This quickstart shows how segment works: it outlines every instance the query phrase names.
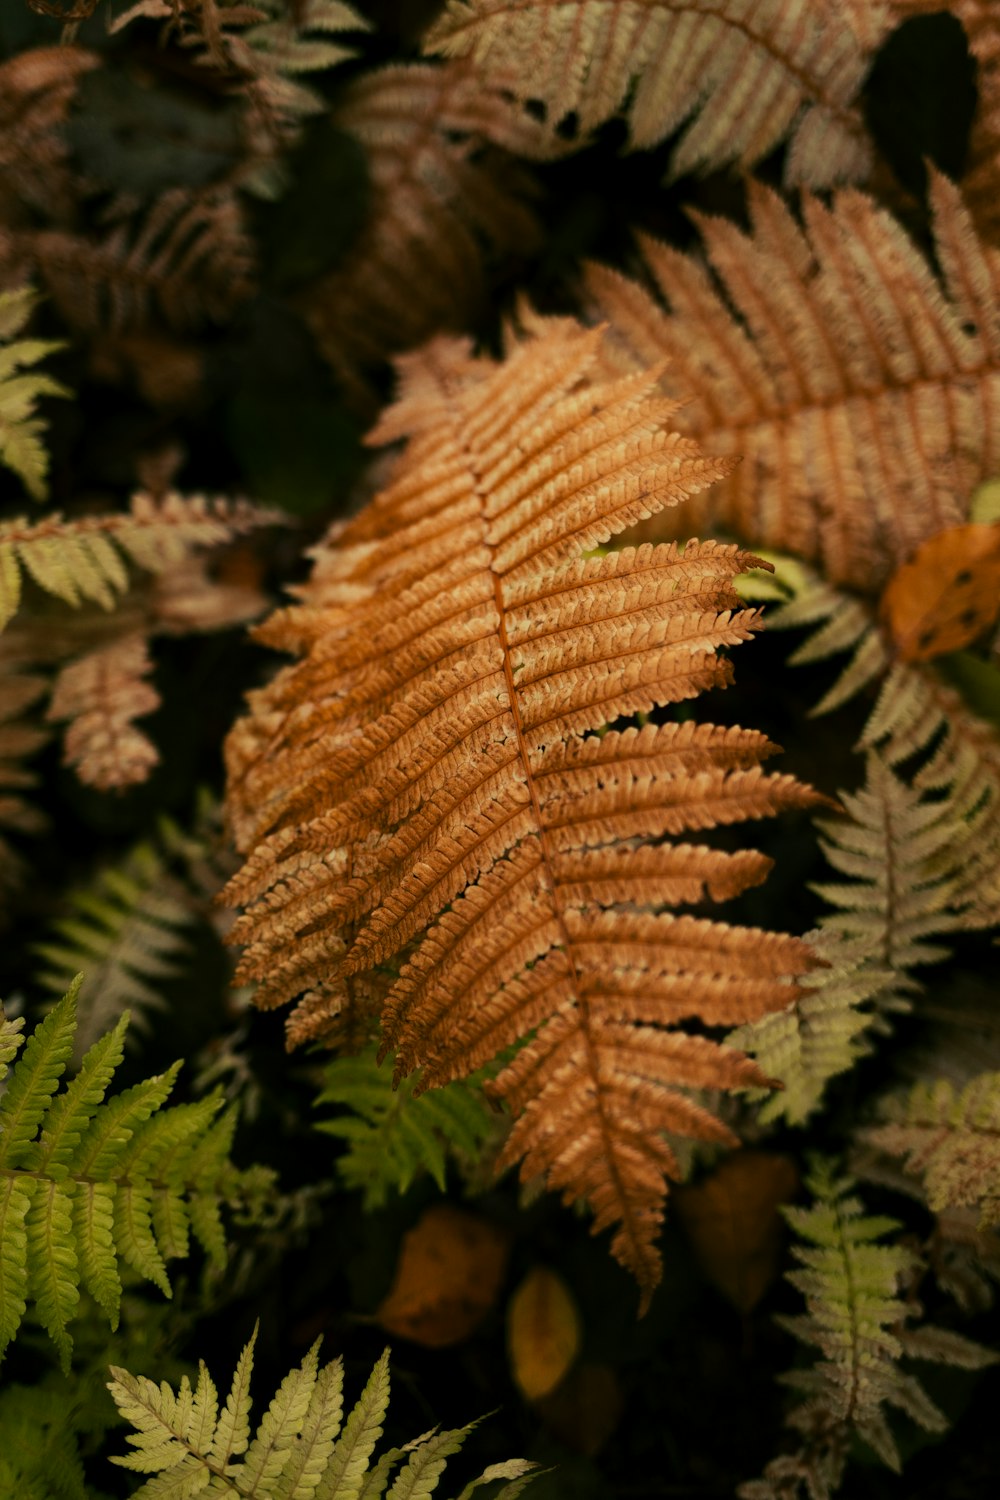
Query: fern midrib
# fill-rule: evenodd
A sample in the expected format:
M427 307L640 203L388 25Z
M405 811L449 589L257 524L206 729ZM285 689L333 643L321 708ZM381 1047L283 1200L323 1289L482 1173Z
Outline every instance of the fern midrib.
M0 1178L6 1178L15 1183L29 1179L59 1186L68 1184L92 1187L102 1186L148 1188L155 1192L217 1192L221 1195L221 1188L216 1185L209 1186L196 1179L192 1181L170 1182L158 1178L138 1177L93 1177L89 1175L69 1173L61 1177L55 1177L43 1171L33 1169L5 1166L0 1166Z
M499 622L498 631L503 657L503 668L520 759L524 769L533 813L537 826L542 865L548 884L574 991L575 1011L586 1051L589 1070L594 1082L594 1107L598 1115L605 1162L614 1184L623 1224L633 1244L641 1245L642 1236L632 1221L630 1199L618 1169L613 1136L603 1102L603 1089L597 1054L592 1040L590 1009L583 985L573 957L573 942L567 926L554 871L554 861L532 771L510 658L511 653L506 631L506 616L501 577L491 569L495 599ZM494 548L487 542L492 556Z
M845 1420L853 1423L859 1404L860 1378L860 1329L857 1311L856 1283L851 1252L852 1246L846 1231L846 1223L840 1200L835 1198L833 1205L840 1243L845 1276L848 1288L848 1310L850 1325L850 1342L851 1356Z

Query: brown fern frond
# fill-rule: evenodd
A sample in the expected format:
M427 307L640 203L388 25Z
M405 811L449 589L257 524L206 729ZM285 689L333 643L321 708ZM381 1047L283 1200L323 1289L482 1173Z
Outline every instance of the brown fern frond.
M23 670L16 661L8 662L0 647L0 889L17 883L21 875L22 861L6 838L5 833L36 834L45 826L44 816L22 795L37 783L37 777L23 763L39 751L49 738L46 730L29 716L45 693L48 685L44 676Z
M67 143L61 130L81 76L99 64L97 55L79 47L37 47L0 62L0 200L5 224L24 217L24 210L41 210L52 218L69 212L75 200Z
M51 721L66 720L64 761L75 769L81 782L101 790L118 790L144 781L160 757L154 745L132 722L156 709L161 702L158 692L144 680L151 668L147 644L142 636L129 636L89 653L65 666L56 679L46 717Z
M71 328L117 332L161 320L175 328L193 327L207 320L222 321L254 290L254 254L239 196L226 185L194 195L186 188L169 189L148 209L137 210L133 202L122 199L109 212L110 229L90 235L60 229L0 230L0 262L7 278L32 276L42 284Z
M546 106L553 145L559 122L574 114L583 136L622 109L627 116L632 147L652 147L690 119L671 161L672 175L716 168L734 162L747 169L790 136L786 179L816 188L865 178L870 164L870 147L855 103L873 52L888 26L888 8L879 0L851 0L851 4L831 4L824 0L669 0L450 0L443 15L433 24L423 44L426 52L471 58L485 81Z
M306 297L306 315L323 352L348 389L357 390L360 405L366 404L359 374L442 329L466 325L481 306L488 289L487 265L491 258L526 254L538 240L538 225L528 205L534 186L524 167L513 160L513 154L536 155L542 132L536 123L518 115L506 97L484 86L467 65L459 63L442 68L426 64L389 66L366 75L348 88L334 119L365 147L371 194L366 224L345 261L315 284Z
M931 187L937 256L943 272L943 289L899 225L863 193L846 189L830 208L806 196L801 229L777 196L758 184L750 184L751 234L722 219L697 219L714 276L696 259L649 240L642 243L652 275L671 312L665 312L640 286L602 267L591 267L587 278L595 316L611 321L616 366L629 369L667 355L671 361L664 386L695 394L677 421L712 454L743 454L743 463L682 522L703 531L721 523L749 545L777 548L818 563L828 581L874 593L928 536L967 519L971 491L997 469L1000 432L1000 253L981 244L955 186L936 174ZM656 520L656 539L679 535L676 516Z
M762 1084L764 1075L739 1053L679 1028L688 1016L717 1027L783 1007L811 958L800 939L676 913L674 907L724 899L763 879L770 861L754 851L730 853L683 840L686 833L815 803L819 796L788 776L763 773L759 762L773 747L756 731L670 722L617 728L616 720L683 700L730 679L722 649L750 637L760 617L739 603L731 578L756 560L735 546L711 542L585 555L628 525L703 488L729 468L665 427L676 407L655 391L656 371L591 383L600 336L559 320L495 365L444 339L402 361L403 391L370 440L410 439L388 488L318 548L316 580L259 631L260 639L302 656L257 694L228 741L229 815L247 862L228 890L246 908L232 935L245 945L239 976L258 981L258 1004L279 1005L300 996L293 1039L318 1036L359 1009L352 985L385 983L384 1048L396 1049L398 1073L422 1067L421 1088L466 1075L518 1039L530 1038L492 1086L517 1117L504 1159L595 1208L595 1228L616 1226L612 1249L649 1294L660 1273L655 1240L676 1159L664 1132L731 1143L732 1133L684 1090Z

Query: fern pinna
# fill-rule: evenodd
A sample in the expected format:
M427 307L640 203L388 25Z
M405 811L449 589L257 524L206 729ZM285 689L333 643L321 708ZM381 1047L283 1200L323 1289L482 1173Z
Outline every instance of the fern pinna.
M120 1259L171 1296L165 1260L188 1255L192 1232L217 1268L226 1262L221 1207L251 1205L271 1188L271 1174L262 1168L236 1169L228 1155L236 1120L232 1110L215 1119L222 1102L218 1095L164 1109L180 1064L105 1101L106 1092L122 1059L128 1015L90 1048L64 1092L56 1093L74 1045L76 984L34 1031L0 1098L0 1357L17 1332L29 1302L58 1348L63 1367L68 1371L72 1345L68 1328L77 1311L82 1285L116 1327L121 1296ZM0 1039L0 1070L14 1057L22 1039L16 1027L4 1021Z
M368 509L321 544L302 602L259 628L260 639L304 656L257 694L228 741L229 814L247 863L228 890L246 909L232 933L245 947L240 969L264 1008L299 999L288 1024L289 1042L357 1034L359 1013L381 1009L385 1050L395 1050L397 1078L420 1066L422 1089L467 1076L520 1038L531 1038L488 1088L516 1117L500 1161L593 1205L596 1229L616 1225L612 1249L648 1294L659 1278L658 1234L668 1179L679 1171L664 1131L732 1144L733 1134L684 1091L765 1083L746 1057L677 1026L687 1016L718 1027L787 1006L811 954L800 939L673 913L672 907L724 899L765 878L766 857L674 841L672 836L816 803L819 796L787 775L763 773L759 761L774 748L757 731L678 722L608 727L730 680L722 649L751 636L758 612L741 608L730 579L756 561L737 547L710 542L591 555L614 532L708 484L728 468L666 428L675 405L655 392L656 372L592 383L601 335L558 320L515 347L500 367L447 340L402 361L403 389L370 440L410 439L393 481Z

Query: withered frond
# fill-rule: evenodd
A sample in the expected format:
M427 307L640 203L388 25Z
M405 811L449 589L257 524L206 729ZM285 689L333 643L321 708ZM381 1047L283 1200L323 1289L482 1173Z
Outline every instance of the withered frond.
M764 1083L763 1074L740 1054L678 1025L691 1016L710 1026L729 1025L786 1005L811 954L800 939L727 924L675 909L725 899L764 879L770 861L753 851L726 852L684 839L686 834L822 800L790 776L764 773L759 762L774 748L757 731L673 721L621 728L616 721L690 698L731 676L722 650L750 637L759 613L742 607L731 578L756 560L735 546L708 542L586 555L624 527L701 489L729 468L666 428L675 406L656 392L656 371L590 384L601 335L558 320L497 366L444 339L402 361L403 391L371 436L373 442L410 438L392 484L317 550L316 580L258 631L261 640L302 656L257 694L228 740L229 815L247 862L228 890L246 909L233 934L245 947L240 972L266 1007L297 999L292 1037L322 1036L353 1007L352 985L384 979L384 1048L396 1050L398 1074L421 1067L421 1088L465 1076L519 1039L530 1038L490 1087L516 1118L503 1160L594 1206L597 1227L615 1226L613 1250L649 1293L660 1275L655 1239L676 1160L663 1132L725 1142L732 1133L684 1091Z
M86 654L64 667L56 678L46 718L55 721L69 721L65 734L65 762L73 766L81 782L101 790L119 790L144 781L160 757L154 745L132 721L154 711L161 702L158 692L145 679L152 667L144 637L128 636Z
M774 192L750 185L751 233L721 219L698 219L711 272L697 259L647 239L643 250L669 313L636 284L600 266L590 268L589 285L594 315L611 321L616 368L632 368L669 357L665 387L695 396L677 422L716 455L743 454L743 461L716 490L683 517L659 517L654 531L658 540L721 523L749 545L777 548L818 563L829 582L874 593L925 538L967 519L971 491L994 472L1000 433L1000 253L980 242L955 186L936 174L931 185L937 256L945 279L943 288L901 227L866 195L848 189L829 208L806 196L801 227Z
M556 143L555 127L572 113L583 135L624 109L634 148L654 146L690 119L672 160L672 174L714 169L732 162L748 168L790 137L787 180L816 187L864 179L871 153L855 102L874 51L888 26L888 8L879 0L858 0L832 5L825 0L719 0L710 6L691 0L451 0L424 40L426 52L472 58L485 81L547 106L551 138Z

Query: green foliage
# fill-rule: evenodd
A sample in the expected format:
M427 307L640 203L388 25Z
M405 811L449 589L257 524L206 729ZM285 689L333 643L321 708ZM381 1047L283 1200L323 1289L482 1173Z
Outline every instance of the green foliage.
M238 1170L228 1158L236 1118L231 1111L216 1119L222 1100L217 1096L164 1109L180 1064L105 1101L105 1095L122 1058L127 1015L88 1051L76 1076L62 1092L56 1090L74 1047L76 984L29 1038L0 1100L0 1356L17 1333L29 1302L57 1347L64 1370L68 1368L72 1346L68 1328L77 1313L82 1285L116 1327L121 1299L120 1259L171 1296L165 1260L188 1255L192 1232L216 1268L224 1266L226 1251L221 1211L224 1204L242 1209L260 1201L271 1188L271 1174L260 1169Z
M109 1388L122 1416L137 1429L127 1438L137 1451L111 1460L122 1467L158 1476L141 1485L134 1498L183 1500L200 1492L252 1496L268 1500L381 1500L394 1469L406 1458L389 1494L396 1500L421 1500L433 1492L449 1457L458 1452L475 1424L451 1431L426 1433L405 1447L386 1449L372 1466L371 1459L381 1433L389 1401L388 1350L377 1363L359 1401L343 1423L343 1365L340 1359L318 1368L319 1338L298 1367L286 1376L251 1440L249 1387L257 1329L243 1350L226 1403L220 1413L217 1390L203 1361L194 1391L185 1377L176 1393L169 1386L112 1366ZM479 1485L494 1479L509 1480L494 1500L512 1500L520 1493L533 1466L522 1459L492 1466L463 1490L463 1500Z
M0 1433L4 1434L0 1448L0 1494L14 1496L21 1500L99 1500L92 1490L88 1489L75 1430L67 1420L66 1408L53 1400L51 1390L44 1386L5 1385L0 1391Z
M430 1173L441 1192L445 1190L446 1157L450 1154L471 1165L481 1158L490 1136L495 1136L501 1118L491 1108L482 1091L481 1077L475 1077L420 1094L415 1093L416 1074L405 1086L394 1090L391 1068L379 1068L376 1061L377 1047L373 1046L356 1056L333 1059L324 1070L324 1086L316 1102L341 1104L352 1111L352 1115L318 1121L315 1128L347 1141L348 1149L336 1162L337 1172L347 1189L362 1189L365 1210L383 1207L392 1191L404 1193L421 1170Z
M980 1228L1000 1222L1000 1072L986 1072L975 1077L959 1092L948 1079L920 1079L906 1094L888 1099L880 1110L884 1123L863 1133L865 1141L889 1155L905 1157L906 1169L923 1177L929 1207L935 1211L972 1204L980 1208Z
M47 497L49 458L44 441L45 421L36 415L37 400L44 395L67 396L71 393L52 377L30 370L42 359L64 345L59 341L16 338L28 322L35 299L30 287L0 292L0 463L17 474L33 499L41 501ZM4 566L0 561L0 577Z
M928 1431L944 1431L948 1422L917 1379L900 1366L903 1355L974 1369L996 1362L997 1355L956 1335L932 1328L908 1329L906 1323L919 1308L902 1294L919 1266L911 1250L885 1240L902 1226L889 1217L867 1215L850 1179L839 1176L828 1162L815 1165L808 1185L816 1201L808 1208L788 1207L781 1210L801 1241L792 1251L801 1268L788 1274L788 1280L806 1297L806 1314L777 1320L798 1339L821 1352L816 1364L787 1373L784 1381L807 1399L790 1414L788 1422L804 1436L800 1453L773 1461L762 1480L740 1487L741 1500L774 1500L803 1492L816 1500L827 1500L841 1482L852 1435L861 1438L890 1469L900 1471L900 1455L884 1409L893 1406Z

